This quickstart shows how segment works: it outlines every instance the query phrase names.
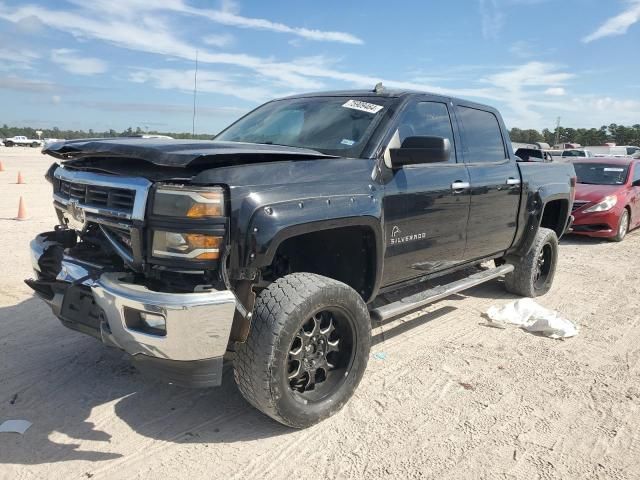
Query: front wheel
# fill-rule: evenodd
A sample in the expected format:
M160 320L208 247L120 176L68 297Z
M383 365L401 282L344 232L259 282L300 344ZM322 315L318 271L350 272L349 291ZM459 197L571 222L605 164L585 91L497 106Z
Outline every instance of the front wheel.
M242 395L256 408L284 425L296 428L308 427L338 412L352 396L364 373L367 364L371 340L370 318L364 301L351 287L334 280L310 273L295 273L279 279L261 292L256 301L251 330L246 342L238 345L234 367L234 377Z
M514 263L514 271L505 276L505 287L509 292L526 297L535 297L543 295L548 292L551 287L555 273L558 256L558 239L556 233L550 229L540 227L530 250L526 255Z
M621 242L626 236L628 232L629 228L629 211L625 208L623 211L618 224L618 228L617 233L615 237L611 238L612 241L617 242Z

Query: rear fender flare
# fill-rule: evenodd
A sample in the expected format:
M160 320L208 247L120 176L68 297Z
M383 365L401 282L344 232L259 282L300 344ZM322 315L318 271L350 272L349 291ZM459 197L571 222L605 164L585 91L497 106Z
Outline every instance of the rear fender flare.
M568 201L567 197L566 184L552 184L540 188L534 192L530 192L526 204L526 208L527 220L524 233L520 244L512 256L521 257L525 256L531 249L535 240L536 235L541 223L545 207L549 202L557 200Z

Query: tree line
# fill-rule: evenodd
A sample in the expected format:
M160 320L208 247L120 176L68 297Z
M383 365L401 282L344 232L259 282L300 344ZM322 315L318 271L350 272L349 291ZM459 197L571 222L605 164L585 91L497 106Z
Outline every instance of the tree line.
M68 139L66 140L89 138L105 138L122 137L146 134L166 135L174 138L185 139L209 139L213 138L214 134L196 134L195 136L189 133L147 131L138 127L134 128L130 127L120 132L113 129L105 131L94 131L92 128L87 131L81 130L65 130L54 127L50 129L43 128L21 127L9 126L5 124L0 129L0 138L10 138L16 136L26 136L29 138L38 138L36 131L38 130L42 131L41 138Z
M49 129L40 129L29 127L10 127L4 123L0 129L0 138L10 138L14 136L21 135L31 138L38 138L35 130L42 130L42 138L71 139L121 137L145 134L152 134L165 135L180 139L212 139L215 134L198 134L194 136L189 133L179 132L168 132L146 131L138 127L134 128L130 127L120 132L113 129L107 131L81 130L63 130L56 127ZM612 124L598 128L571 128L559 127L558 143L578 143L582 145L602 145L609 142L613 142L619 145L640 145L640 123L629 127L623 125ZM541 131L533 129L512 128L509 133L512 142L527 143L545 142L553 146L556 142L556 129L552 130L546 128Z
M553 145L557 143L578 143L584 146L594 146L601 145L612 142L618 145L640 145L640 124L629 126L611 124L608 126L603 126L599 128L579 128L575 129L562 127L552 130L545 128L540 132L534 129L526 129L512 128L510 131L511 142L528 143L544 142ZM558 132L558 139L556 143L556 135Z

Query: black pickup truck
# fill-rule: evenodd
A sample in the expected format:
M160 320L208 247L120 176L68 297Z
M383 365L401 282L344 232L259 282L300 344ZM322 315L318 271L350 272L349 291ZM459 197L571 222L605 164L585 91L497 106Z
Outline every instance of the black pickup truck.
M491 107L443 96L377 88L373 91L353 91L303 95L268 102L241 118L211 141L152 139L104 139L71 141L48 146L45 152L59 160L48 169L59 225L30 242L35 277L26 282L46 301L63 324L128 353L139 368L176 384L205 387L220 385L224 358L233 361L235 379L244 397L258 409L287 426L306 427L337 412L352 395L364 373L370 350L371 322L396 318L458 291L501 276L508 291L531 297L547 293L553 280L558 254L558 239L569 226L576 178L571 164L517 163L501 115ZM382 293L410 285L426 285L425 279L436 285L387 305L373 300ZM453 271L458 280L443 282Z

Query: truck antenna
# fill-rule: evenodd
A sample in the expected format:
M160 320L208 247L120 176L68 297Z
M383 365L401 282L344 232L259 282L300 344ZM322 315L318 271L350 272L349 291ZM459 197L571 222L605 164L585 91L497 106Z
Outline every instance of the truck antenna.
M196 109L196 105L197 85L198 59L198 50L196 50L194 80L193 106L192 129L192 137L195 137Z

